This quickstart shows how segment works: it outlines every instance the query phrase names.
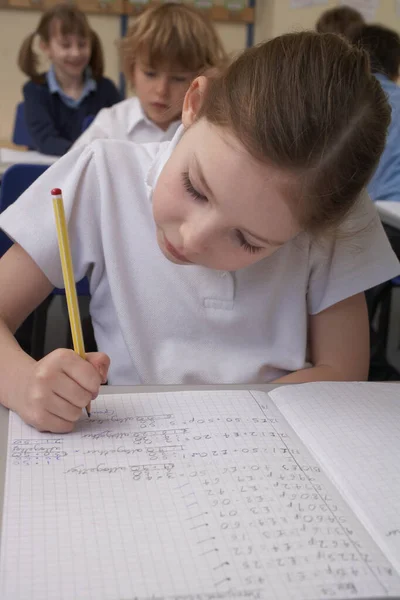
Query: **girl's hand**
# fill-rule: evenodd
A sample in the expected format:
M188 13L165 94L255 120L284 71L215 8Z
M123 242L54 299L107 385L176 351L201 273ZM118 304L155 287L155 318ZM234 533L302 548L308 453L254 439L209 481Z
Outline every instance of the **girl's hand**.
M73 351L66 349L57 349L33 365L31 372L27 376L24 386L26 394L21 394L16 402L10 408L19 414L24 421L40 431L47 431L55 433L64 433L72 431L76 422L80 417L84 408L97 397L101 383L106 383L110 360L105 353L88 353L85 360Z

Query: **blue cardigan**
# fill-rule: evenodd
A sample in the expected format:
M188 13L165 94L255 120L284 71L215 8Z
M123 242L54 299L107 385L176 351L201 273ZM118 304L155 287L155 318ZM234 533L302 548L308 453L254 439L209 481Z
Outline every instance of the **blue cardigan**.
M95 116L103 108L109 107L122 100L120 94L112 81L104 77L97 81L97 88L89 93L76 108L69 107L64 103L59 94L50 92L47 81L43 83L35 83L31 80L23 86L25 117L28 129L37 151L47 154L61 156L67 152L74 142L81 134L84 119L89 116Z

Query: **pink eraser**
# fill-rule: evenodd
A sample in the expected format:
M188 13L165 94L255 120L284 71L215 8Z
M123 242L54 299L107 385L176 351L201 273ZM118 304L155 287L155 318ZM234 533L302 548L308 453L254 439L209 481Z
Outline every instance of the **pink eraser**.
M51 190L51 195L61 195L62 193L61 189L59 188L55 188Z

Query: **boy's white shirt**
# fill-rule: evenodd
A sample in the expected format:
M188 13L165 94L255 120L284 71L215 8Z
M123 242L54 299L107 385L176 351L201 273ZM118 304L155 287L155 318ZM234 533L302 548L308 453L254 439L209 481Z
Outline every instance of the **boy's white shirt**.
M111 139L124 140L137 143L144 143L170 141L181 124L180 120L173 121L165 132L161 129L145 115L138 97L131 97L112 106L101 110L90 125L75 142L71 149L87 145L95 140L104 138Z
M50 192L55 187L62 188L70 235L76 281L89 273L92 298L90 307L98 348L111 356L110 384L184 384L266 382L307 365L306 358L308 314L315 314L342 300L399 274L400 267L384 233L375 209L365 191L345 229L354 233L335 242L313 243L305 232L280 248L270 257L237 272L220 272L193 265L181 266L168 261L158 247L152 212L151 195L159 174L181 135L180 130L171 143L141 145L111 140L99 140L89 146L69 152L45 172L0 218L0 226L28 252L55 286L62 287L63 283Z

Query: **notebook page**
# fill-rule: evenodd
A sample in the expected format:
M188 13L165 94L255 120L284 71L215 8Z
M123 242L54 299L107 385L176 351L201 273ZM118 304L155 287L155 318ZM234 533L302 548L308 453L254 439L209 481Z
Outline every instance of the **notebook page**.
M333 480L362 522L390 559L395 567L400 571L400 385L379 383L315 383L273 390L270 395L286 418Z
M208 391L175 393L102 396L92 404L92 419L82 418L75 433L61 436L39 433L24 424L16 415L11 414L0 568L0 597L4 600L104 599L111 600L279 600L327 598L390 597L400 594L400 578L284 420L268 396L258 392Z

